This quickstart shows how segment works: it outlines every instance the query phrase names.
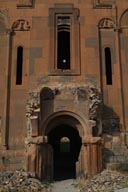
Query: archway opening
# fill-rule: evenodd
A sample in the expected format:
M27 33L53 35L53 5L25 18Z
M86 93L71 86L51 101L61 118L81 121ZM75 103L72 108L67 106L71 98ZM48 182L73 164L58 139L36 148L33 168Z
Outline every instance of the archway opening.
M54 153L54 180L62 180L66 179L75 178L76 176L76 163L78 160L80 150L81 146L81 137L80 137L78 132L74 127L64 124L60 124L52 129L49 134L49 143L52 145Z

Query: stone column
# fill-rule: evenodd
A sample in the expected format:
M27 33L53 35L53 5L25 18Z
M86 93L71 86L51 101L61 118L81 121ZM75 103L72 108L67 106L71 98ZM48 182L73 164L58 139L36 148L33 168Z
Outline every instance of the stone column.
M36 160L37 156L37 149L36 144L33 143L29 145L27 149L27 171L31 172L31 175L32 173L35 177L36 173L36 162L37 158Z
M102 151L101 138L99 137L87 137L85 138L84 139L84 144L83 144L86 149L86 154L85 151L83 155L87 156L86 157L86 159L84 168L84 170L86 166L86 170L88 177L91 177L97 174L101 171L102 167Z
M41 143L37 145L37 160L36 165L37 169L36 171L38 178L42 180L51 181L53 178L53 153L52 146L47 143Z
M82 144L78 160L76 163L76 177L79 178L86 178L87 177L88 163L87 165L88 161L87 150L87 146L86 146Z
M5 64L5 79L6 84L4 86L5 93L4 94L4 107L3 116L1 120L2 121L1 125L2 139L2 149L7 149L8 147L8 135L9 119L9 113L10 97L10 84L11 76L10 78L11 73L10 75L11 71L10 73L11 67L11 52L12 36L12 32L11 30L7 30L7 31L4 35L6 39L6 47L4 47L6 51L6 56L4 66Z
M48 136L38 136L36 137L30 137L27 144L27 171L31 172L34 176L35 175L41 180L51 181L53 178L53 151L52 146L48 144L47 137Z
M98 172L98 149L97 151L98 147L98 144L95 143L91 145L91 152L92 156L91 154L92 158L91 156L92 160L92 171L91 169L92 175L96 175Z
M117 76L117 80L119 88L119 95L120 93L119 97L120 101L119 99L120 113L120 125L121 123L120 129L122 133L123 131L123 134L126 130L126 124L125 111L124 96L124 89L123 91L124 87L123 84L122 69L121 64L121 60L120 55L121 57L120 44L120 40L119 38L121 37L119 37L121 29L117 27L114 29L115 33L115 39L116 55L117 71L118 72ZM125 142L125 136L123 140L124 144Z

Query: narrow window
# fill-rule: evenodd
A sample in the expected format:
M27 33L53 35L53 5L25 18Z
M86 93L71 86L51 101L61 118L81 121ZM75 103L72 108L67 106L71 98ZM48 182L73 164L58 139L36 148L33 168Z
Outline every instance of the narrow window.
M58 17L57 23L58 21L57 28L57 68L60 69L65 70L70 69L70 17L68 16L64 16L62 17Z
M70 141L68 137L63 137L62 139L61 137L60 144L60 152L64 153L63 152L69 153L70 151Z
M19 46L17 49L17 62L16 77L16 85L21 85L22 83L22 69L23 65L22 67L23 63L23 47Z
M111 52L109 47L106 47L105 50L105 61L106 75L106 84L108 85L112 85L112 69L111 56Z

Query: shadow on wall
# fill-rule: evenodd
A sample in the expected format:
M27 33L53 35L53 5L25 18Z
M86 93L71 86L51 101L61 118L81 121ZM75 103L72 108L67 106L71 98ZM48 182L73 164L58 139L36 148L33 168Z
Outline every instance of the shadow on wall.
M52 114L54 110L54 94L53 92L50 88L46 87L45 87L41 90L40 95L40 103L41 107L40 105L41 113L41 118L45 118L46 117L50 115L48 114Z
M102 130L103 134L110 134L110 135L115 133L119 133L120 129L120 121L119 117L112 108L109 107L105 105L103 106L102 119Z
M103 106L102 119L102 130L103 146L103 167L105 168L109 165L107 164L112 164L118 162L120 154L120 149L117 147L120 146L120 119L118 115L117 115L113 109L105 105Z

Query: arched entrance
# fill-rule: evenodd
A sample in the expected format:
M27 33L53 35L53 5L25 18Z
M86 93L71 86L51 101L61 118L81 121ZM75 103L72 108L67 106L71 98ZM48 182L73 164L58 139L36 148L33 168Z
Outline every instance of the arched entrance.
M67 111L59 111L59 112L52 114L43 125L43 134L47 136L48 138L48 145L49 143L51 147L52 145L53 153L53 179L56 180L66 179L71 178L75 178L76 176L76 162L78 161L82 143L82 137L84 137L84 132L85 125L80 117L74 113Z
M49 144L51 144L53 148L54 154L54 158L53 156L54 161L53 174L53 179L56 180L60 180L64 179L75 178L76 176L76 163L78 160L79 155L81 146L81 137L79 136L79 132L72 126L69 125L65 123L66 124L61 124L56 126L50 131L48 136L49 138Z
M35 118L31 121L32 125L32 131L33 137L31 137L31 144L28 148L28 171L34 172L40 180L59 180L78 177L83 177L87 176L90 177L100 172L102 167L102 147L101 138L92 136L91 133L90 120L85 120L78 115L72 112L66 111L58 111L60 112L53 113L44 121L41 122L40 127L35 127L35 122ZM40 130L38 135L36 137L35 134L37 132L34 132L36 128ZM36 125L38 125L38 122L36 122Z

